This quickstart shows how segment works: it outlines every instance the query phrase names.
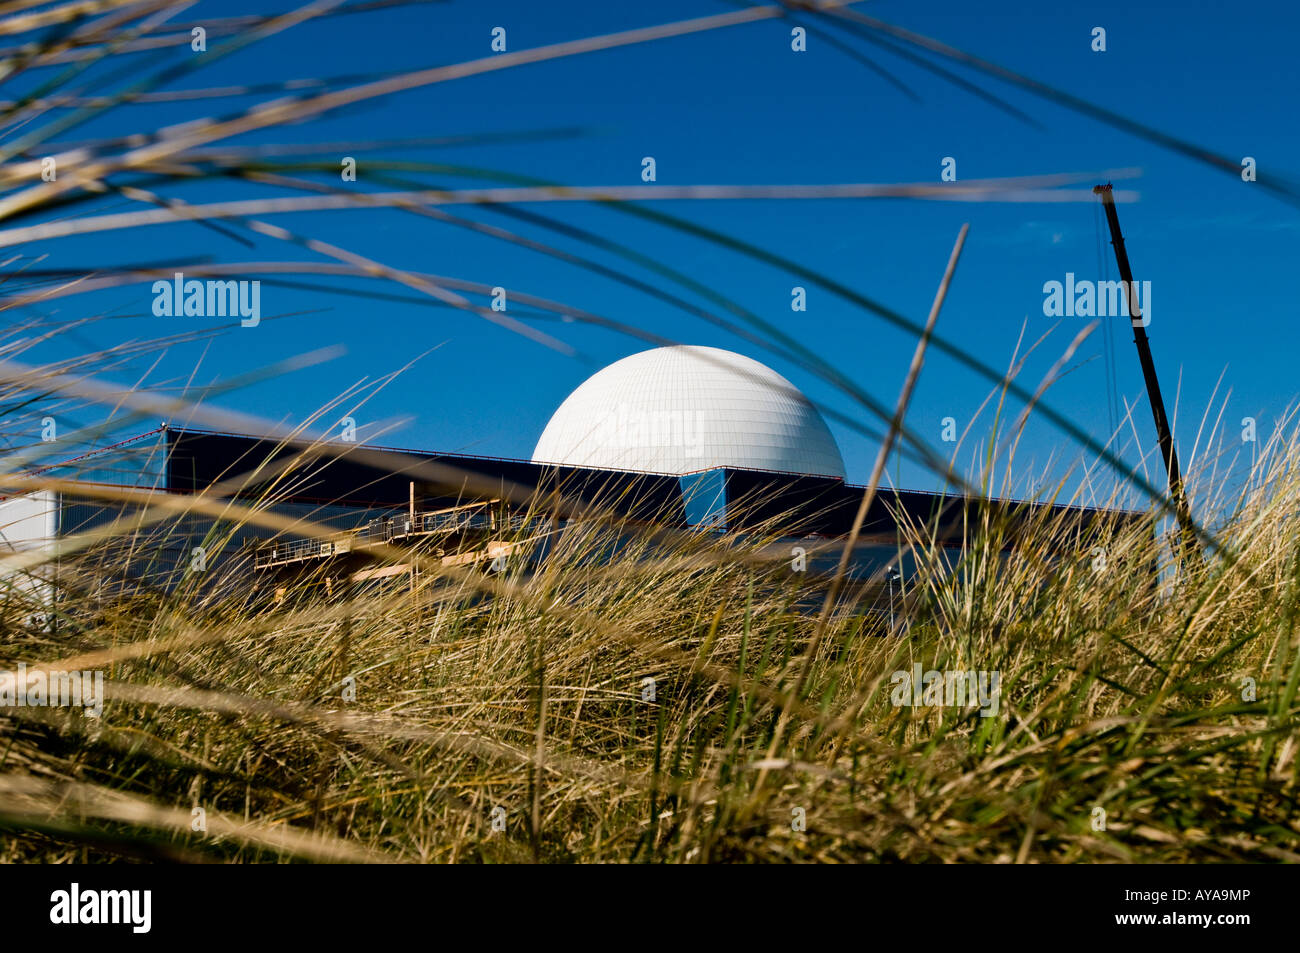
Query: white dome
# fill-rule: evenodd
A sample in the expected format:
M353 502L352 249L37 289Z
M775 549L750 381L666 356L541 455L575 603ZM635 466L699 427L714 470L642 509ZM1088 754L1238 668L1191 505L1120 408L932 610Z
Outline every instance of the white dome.
M644 351L619 360L593 375L570 395L551 417L533 453L533 462L681 474L717 467L749 468L844 478L845 469L838 447L818 411L787 379L759 362L729 351L703 346L671 346Z

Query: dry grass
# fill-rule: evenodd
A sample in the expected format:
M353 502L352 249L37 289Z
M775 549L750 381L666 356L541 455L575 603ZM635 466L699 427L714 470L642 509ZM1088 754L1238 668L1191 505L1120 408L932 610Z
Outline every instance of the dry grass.
M763 555L778 526L744 535L670 534L594 519L565 526L538 572L427 567L416 593L406 583L345 598L293 597L274 608L188 572L164 589L117 600L67 599L55 632L24 626L18 601L6 604L3 662L108 670L109 700L101 720L57 708L7 711L0 811L9 830L5 859L49 861L133 856L260 861L306 858L424 861L1183 861L1296 859L1297 579L1297 443L1293 436L1259 461L1257 485L1217 527L1222 550L1203 567L1154 583L1148 570L1168 553L1148 524L1131 526L1062 559L1053 519L1037 516L1007 555L1005 522L973 520L959 565L915 526L917 570L900 605L907 633L889 635L849 596L839 602L813 655L808 656L821 583ZM995 718L971 708L893 705L890 674L912 668L999 671L1002 691ZM99 542L64 567L69 579L111 574ZM207 832L189 830L193 806L207 812ZM1243 676L1255 679L1257 698L1243 701ZM347 675L355 679L355 700L344 700ZM504 812L504 830L493 830L493 809ZM791 829L798 808L807 830Z

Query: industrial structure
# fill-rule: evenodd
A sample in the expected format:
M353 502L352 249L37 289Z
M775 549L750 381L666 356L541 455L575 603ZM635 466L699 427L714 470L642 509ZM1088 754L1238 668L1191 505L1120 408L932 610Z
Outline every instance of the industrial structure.
M713 347L673 346L646 350L615 362L590 377L564 401L548 423L533 454L534 461L589 467L626 469L680 475L723 466L844 479L846 474L839 448L817 409L790 381L754 359Z
M834 567L863 495L863 487L846 483L842 457L820 413L789 381L754 360L714 348L657 348L614 363L583 383L556 411L529 460L223 433L165 426L41 472L76 478L54 489L0 499L0 547L16 552L56 554L6 590L11 597L77 584L77 575L59 581L53 577L71 542L98 531L118 542L112 558L86 584L107 595L169 585L200 571L278 599L305 578L328 594L386 581L414 585L418 560L393 557L404 548L443 565L492 571L515 559L534 567L546 559L554 535L573 522L614 516L624 529L643 527L662 532L762 533L781 560L797 547L812 574ZM996 508L1021 521L1044 509L1039 505L912 491L892 491L877 498L862 526L851 561L851 574L863 580L890 566L908 572L903 526L924 527L939 543L961 550L972 522L971 507ZM1134 519L1136 515L1052 505L1049 509L1086 532L1100 519ZM249 522L231 504L252 508L266 519Z

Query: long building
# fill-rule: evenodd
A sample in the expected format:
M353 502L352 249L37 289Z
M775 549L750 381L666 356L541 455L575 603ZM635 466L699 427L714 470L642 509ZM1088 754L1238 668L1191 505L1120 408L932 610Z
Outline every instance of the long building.
M789 381L752 359L711 348L658 348L614 363L583 383L556 411L529 460L205 431L165 426L36 472L73 482L0 500L0 548L30 554L31 570L9 577L9 598L51 598L60 564L76 564L77 542L111 529L116 548L83 583L109 595L143 587L166 587L197 571L228 580L234 573L279 593L304 576L336 585L400 576L411 568L392 559L392 547L410 547L448 564L492 566L516 555L535 563L546 558L549 538L573 520L613 519L629 530L762 534L774 559L798 552L812 574L834 566L863 497L864 487L846 482L839 449L817 410ZM856 579L877 576L888 565L905 577L909 567L905 544L920 528L958 554L968 539L973 507L1000 512L1024 526L1048 509L1068 531L1059 542L1063 552L1102 524L1139 519L1135 514L891 489L878 494L862 525L850 568ZM234 507L252 507L263 518L250 523Z

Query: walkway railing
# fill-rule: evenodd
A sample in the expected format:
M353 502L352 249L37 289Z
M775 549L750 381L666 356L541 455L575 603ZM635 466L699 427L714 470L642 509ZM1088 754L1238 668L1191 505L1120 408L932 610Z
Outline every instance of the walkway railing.
M327 539L274 540L253 546L254 567L258 569L315 559L321 559L379 546L398 540L408 540L412 537L473 531L497 532L540 529L548 523L548 519L519 515L501 516L494 510L484 510L492 504L487 502L449 510L432 511L415 514L414 525L409 513L374 519L359 528L337 534Z

